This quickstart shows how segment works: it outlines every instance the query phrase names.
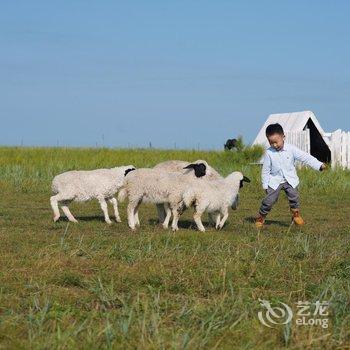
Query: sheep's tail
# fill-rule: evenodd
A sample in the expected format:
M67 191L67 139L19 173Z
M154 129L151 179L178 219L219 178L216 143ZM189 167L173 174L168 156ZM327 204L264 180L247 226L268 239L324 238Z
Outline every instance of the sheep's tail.
M128 195L126 187L123 187L119 190L118 195L118 201L122 203L123 202L124 202Z
M183 202L184 204L187 208L193 205L195 201L195 192L191 189L190 189L186 191L183 196Z

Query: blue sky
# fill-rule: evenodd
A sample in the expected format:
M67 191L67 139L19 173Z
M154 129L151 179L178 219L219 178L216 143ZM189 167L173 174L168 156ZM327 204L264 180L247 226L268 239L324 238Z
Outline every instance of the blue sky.
M253 140L269 113L313 110L326 132L339 128L349 130L350 63L349 24L350 2L344 1L187 1L18 1L3 0L0 5L0 145L45 145L90 146L101 145L117 147L146 146L151 142L154 147L203 148L221 148L226 139L241 134L248 143Z

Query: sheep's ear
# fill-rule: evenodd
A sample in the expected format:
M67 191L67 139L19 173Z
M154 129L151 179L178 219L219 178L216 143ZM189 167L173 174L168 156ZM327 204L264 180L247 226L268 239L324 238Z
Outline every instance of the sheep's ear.
M194 168L196 164L190 164L185 167L182 169L194 169Z
M124 174L125 177L129 172L136 170L135 169L135 168L130 168L126 170Z
M206 175L206 165L203 163L198 163L193 164L189 164L188 166L184 167L184 169L191 169L193 168L195 172L195 176L198 177L202 177Z

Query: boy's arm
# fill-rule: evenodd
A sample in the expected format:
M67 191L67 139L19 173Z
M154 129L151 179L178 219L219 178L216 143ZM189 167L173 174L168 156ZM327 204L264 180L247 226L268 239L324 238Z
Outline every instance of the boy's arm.
M304 164L316 170L320 170L321 171L325 168L324 164L311 155L306 152L305 152L294 146L293 149L294 158Z
M266 151L263 162L261 178L262 180L262 186L264 190L268 189L268 186L270 177L271 163L271 159L267 152Z

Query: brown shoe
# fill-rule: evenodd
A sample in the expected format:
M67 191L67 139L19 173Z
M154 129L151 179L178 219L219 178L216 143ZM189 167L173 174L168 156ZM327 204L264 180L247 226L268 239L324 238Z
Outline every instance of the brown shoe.
M295 224L300 226L305 224L304 220L303 219L300 214L300 210L298 209L292 209L291 207L292 217L292 222L293 220Z
M263 227L265 222L266 215L258 214L260 215L256 218L255 223L255 227L259 229Z

